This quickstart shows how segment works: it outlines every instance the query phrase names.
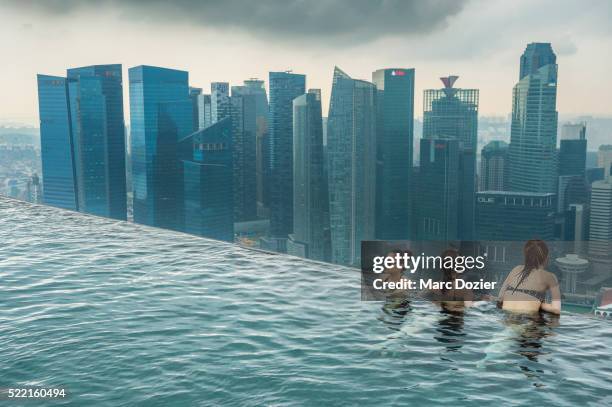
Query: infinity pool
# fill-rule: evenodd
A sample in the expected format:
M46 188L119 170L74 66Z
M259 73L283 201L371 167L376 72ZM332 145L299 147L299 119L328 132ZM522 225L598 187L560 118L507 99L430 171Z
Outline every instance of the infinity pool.
M511 317L488 304L460 313L442 312L431 303L416 303L399 308L360 300L360 274L355 270L243 249L234 245L0 198L0 388L27 386L64 387L70 394L63 400L22 402L27 405L129 406L238 405L250 406L355 405L568 405L612 406L612 324L590 316L566 313L559 318L532 319ZM14 401L0 401L9 405L20 405Z

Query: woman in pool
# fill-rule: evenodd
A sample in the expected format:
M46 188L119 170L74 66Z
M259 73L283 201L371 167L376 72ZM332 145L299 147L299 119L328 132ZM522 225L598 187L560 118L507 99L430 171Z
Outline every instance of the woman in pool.
M505 310L523 313L534 313L542 311L560 315L561 305L561 296L558 282L556 276L545 269L548 263L548 248L545 242L541 240L528 240L524 247L524 265L517 266L510 272L499 291L498 304ZM546 292L550 292L552 300L550 304L546 302Z
M443 263L442 272L442 277L444 282L450 284L452 288L443 288L440 290L436 290L435 296L444 310L457 311L470 306L474 299L474 295L472 289L458 289L455 282L460 275L453 267L444 267ZM442 259L444 260L448 258L456 258L460 256L460 252L455 249L446 249L441 255Z

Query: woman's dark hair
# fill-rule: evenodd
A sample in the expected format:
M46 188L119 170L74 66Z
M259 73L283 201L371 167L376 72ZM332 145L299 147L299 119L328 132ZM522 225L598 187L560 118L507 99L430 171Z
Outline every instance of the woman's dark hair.
M549 251L546 244L543 240L533 239L526 242L523 249L524 255L524 266L519 275L519 280L515 287L515 289L520 286L523 281L529 276L532 271L546 265L548 259Z

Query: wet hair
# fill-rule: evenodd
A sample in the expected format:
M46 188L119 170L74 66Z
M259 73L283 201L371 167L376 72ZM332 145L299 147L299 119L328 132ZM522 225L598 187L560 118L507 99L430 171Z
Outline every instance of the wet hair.
M519 280L515 287L516 290L522 283L530 274L533 270L537 269L546 264L548 260L549 252L547 245L543 240L535 239L526 241L523 251L524 253L524 267L519 273Z

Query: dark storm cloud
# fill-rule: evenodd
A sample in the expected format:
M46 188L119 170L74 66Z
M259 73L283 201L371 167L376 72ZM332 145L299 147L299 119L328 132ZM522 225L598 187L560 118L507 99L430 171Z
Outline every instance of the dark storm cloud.
M48 16L58 16L80 11L98 12L109 6L128 19L136 21L150 21L163 24L186 24L220 28L232 28L281 39L285 37L309 39L314 36L318 39L366 41L389 35L422 34L444 27L448 19L462 10L467 0L246 0L122 0L11 0L12 5L28 12L42 13Z

